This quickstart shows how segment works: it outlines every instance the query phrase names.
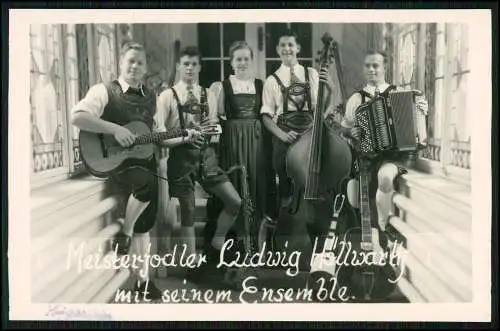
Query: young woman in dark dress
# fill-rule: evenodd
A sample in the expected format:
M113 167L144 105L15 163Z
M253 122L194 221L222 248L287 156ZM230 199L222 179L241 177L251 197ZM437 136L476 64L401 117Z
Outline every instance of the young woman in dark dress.
M234 73L221 82L215 82L211 87L211 91L217 96L218 104L218 112L223 128L220 145L219 155L221 167L227 171L236 166L245 166L247 170L248 192L253 203L255 220L251 235L256 245L260 222L266 214L273 214L273 195L275 183L268 181L273 178L270 160L270 135L262 125L260 111L262 104L263 81L254 77L252 70L253 50L245 41L236 41L230 48L229 52ZM242 186L242 170L234 170L228 176L242 199L242 210L244 202L245 193ZM209 224L206 229L207 240L211 235L210 220L216 218L221 207L220 202L215 199L210 201L207 209ZM243 230L244 220L241 213L233 229L233 235Z

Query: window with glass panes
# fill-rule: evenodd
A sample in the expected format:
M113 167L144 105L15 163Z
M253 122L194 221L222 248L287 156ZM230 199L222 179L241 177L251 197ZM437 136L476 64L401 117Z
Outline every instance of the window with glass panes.
M202 67L199 79L200 85L208 87L214 82L223 80L233 73L230 63L229 50L232 43L241 40L245 40L245 23L200 23L198 26L198 46L202 56Z

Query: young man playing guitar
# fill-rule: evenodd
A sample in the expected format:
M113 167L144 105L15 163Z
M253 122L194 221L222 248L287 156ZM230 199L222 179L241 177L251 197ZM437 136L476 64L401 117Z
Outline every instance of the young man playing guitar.
M392 90L401 90L395 86L388 84L385 79L387 59L384 53L376 51L371 51L366 54L363 67L363 72L365 76L366 82L365 86L350 97L346 104L346 110L344 118L341 124L346 130L344 132L347 139L354 143L359 140L361 131L356 122L355 117L355 113L358 107L373 98L376 92L386 96ZM396 165L395 162L403 162L409 156L405 153L397 153L394 155L384 155L370 161L370 167L373 171L373 180L378 185L370 185L370 197L375 193L375 201L378 217L378 224L381 230L385 231L387 223L393 212L392 198L395 191L394 182L398 175L404 173L404 169ZM421 95L416 95L416 106L421 115L427 115L428 105L426 99ZM349 192L349 201L355 205L359 203L352 197L357 196L357 189L351 186L354 189ZM320 80L327 82L330 86L334 86L331 78L326 75L321 75ZM424 128L420 128L419 133L422 142L425 142L426 133Z
M113 135L122 147L129 147L134 143L135 135L122 125L134 121L143 121L152 131L155 127L154 117L156 110L156 95L140 83L146 72L146 55L143 46L132 41L123 45L120 55L120 75L118 79L106 84L102 83L92 86L84 97L72 110L72 124L85 131ZM112 247L120 254L127 254L132 243L136 250L138 255L147 254L150 241L149 232L154 225L156 219L158 191L156 175L157 167L155 157L145 165L129 167L110 176L124 192L130 193L126 207L125 219L122 229L117 235ZM137 275L139 279L136 288L142 295L146 289L149 293L148 299L161 299L161 292L148 277L148 264L143 262L142 269ZM195 135L191 132L187 140L192 140Z
M165 145L171 149L168 161L168 174L170 195L179 199L181 214L181 234L186 245L188 254L194 254L196 249L196 242L194 222L195 197L194 193L195 181L199 182L206 191L213 194L222 200L224 207L218 218L216 231L211 243L214 253L221 250L228 232L234 223L239 212L242 200L224 172L219 166L213 143L215 136L207 137L199 136L191 143L180 138L171 140ZM198 84L199 73L201 69L201 55L196 47L185 47L180 53L177 64L180 80L173 87L162 92L159 98L158 103L157 124L168 129L176 129L197 128L218 123L217 110L217 100L209 91Z

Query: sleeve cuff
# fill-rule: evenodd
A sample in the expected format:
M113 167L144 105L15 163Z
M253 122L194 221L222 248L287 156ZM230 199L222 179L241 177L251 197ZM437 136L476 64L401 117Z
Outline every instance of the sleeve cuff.
M260 114L263 115L269 115L274 121L275 119L275 112L270 109L267 106L266 108L262 108Z

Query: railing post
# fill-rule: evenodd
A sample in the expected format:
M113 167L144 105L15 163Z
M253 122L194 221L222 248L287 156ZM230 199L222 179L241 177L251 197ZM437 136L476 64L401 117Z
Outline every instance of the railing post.
M455 40L454 29L451 23L445 23L445 30L446 57L444 63L444 90L445 96L443 99L443 103L441 106L442 116L443 114L441 125L441 168L444 174L447 175L447 167L451 161L451 145L450 128L452 97L453 68L454 42Z
M416 88L421 91L425 91L425 84L426 52L426 30L427 24L423 23L419 23L418 32L417 39L418 37L417 48L417 71Z
M89 78L89 86L95 85L97 82L97 78L96 71L97 69L95 61L96 61L96 48L94 34L94 28L92 24L88 24L86 25L87 31L87 42L88 56Z

